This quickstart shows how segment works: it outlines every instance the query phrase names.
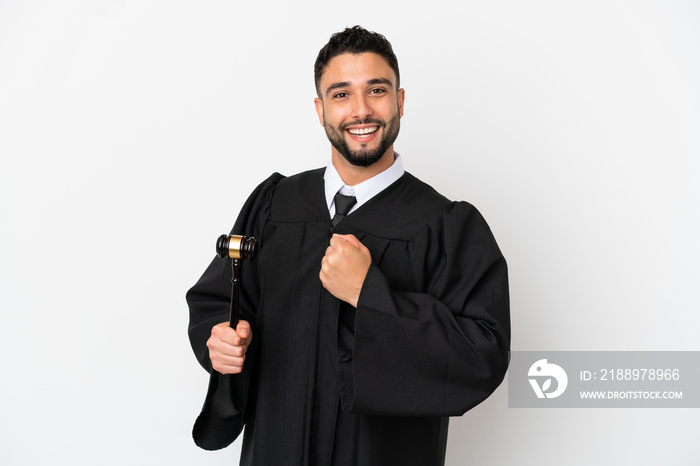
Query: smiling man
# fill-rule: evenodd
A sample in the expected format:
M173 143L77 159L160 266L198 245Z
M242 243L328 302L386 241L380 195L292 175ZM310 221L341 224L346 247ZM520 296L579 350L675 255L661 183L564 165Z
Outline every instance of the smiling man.
M316 110L332 147L328 166L287 177L275 174L259 185L245 204L231 232L257 238L260 251L255 261L247 262L241 280L240 312L242 319L235 331L227 322L232 275L228 261L216 257L187 296L190 312L190 340L201 365L211 373L208 395L193 432L196 443L207 450L226 447L244 430L241 465L444 465L449 416L459 416L488 397L502 381L507 367L510 336L507 266L484 219L470 203L450 201L402 169L401 157L393 151L405 105L398 64L390 44L383 36L356 26L334 35L320 51L315 66Z

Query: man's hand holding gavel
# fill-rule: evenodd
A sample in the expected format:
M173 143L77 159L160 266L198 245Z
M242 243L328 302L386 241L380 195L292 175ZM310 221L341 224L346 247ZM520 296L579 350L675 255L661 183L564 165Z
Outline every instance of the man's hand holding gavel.
M236 329L232 328L229 322L224 322L217 325L212 328L211 335L207 342L207 346L209 350L209 356L211 360L213 369L222 374L235 374L241 372L246 358L246 353L252 339L252 332L249 323L244 320L240 320Z

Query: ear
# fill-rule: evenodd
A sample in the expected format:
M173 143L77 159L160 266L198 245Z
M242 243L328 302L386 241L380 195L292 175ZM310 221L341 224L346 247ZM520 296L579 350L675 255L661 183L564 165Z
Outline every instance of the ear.
M316 97L314 101L315 106L321 126L324 126L324 107L323 102L320 98Z
M402 117L404 113L404 108L405 90L402 88L397 91L397 100L399 113L400 117Z

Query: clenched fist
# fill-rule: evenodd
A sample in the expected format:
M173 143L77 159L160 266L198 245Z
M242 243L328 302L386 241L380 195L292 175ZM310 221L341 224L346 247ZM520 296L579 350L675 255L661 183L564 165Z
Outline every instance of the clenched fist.
M353 235L344 235L334 234L323 258L319 275L323 285L333 296L356 307L359 298L360 292L371 263L371 255L368 249Z

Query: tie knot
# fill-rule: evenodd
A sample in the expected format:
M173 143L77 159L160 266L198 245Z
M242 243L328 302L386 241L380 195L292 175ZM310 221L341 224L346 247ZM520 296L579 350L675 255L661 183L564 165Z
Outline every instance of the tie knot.
M335 206L336 214L339 215L346 216L352 207L356 204L357 200L354 196L348 196L341 194L339 191L334 197Z

